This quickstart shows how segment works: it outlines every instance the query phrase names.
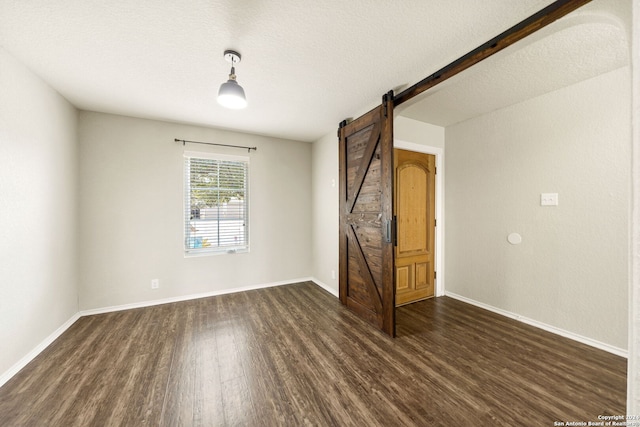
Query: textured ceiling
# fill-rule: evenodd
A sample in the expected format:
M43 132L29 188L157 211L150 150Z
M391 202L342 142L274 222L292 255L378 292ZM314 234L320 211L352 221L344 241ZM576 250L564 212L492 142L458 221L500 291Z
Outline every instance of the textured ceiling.
M601 1L597 1L479 64L401 107L398 111L404 116L442 126L448 126L561 88L588 79L629 64L629 50L624 19L630 11L623 1Z
M0 0L0 46L17 58L80 109L218 127L310 142L335 129L340 120L358 115L379 103L382 93L414 83L552 2L549 0L406 0L398 3L385 0L269 0ZM478 79L457 90L455 82L445 87L436 103L424 96L424 108L415 102L405 110L411 117L444 123L458 121L466 114L477 114L491 85ZM578 25L591 28L584 33L568 28L544 41L527 44L528 53L500 56L507 64L512 85L520 85L515 76L528 71L538 58L554 45L585 35L598 46L593 55L608 56L607 42L602 47L602 40L620 39L615 26L597 21ZM229 69L221 54L230 47L244 55L236 70L239 82L246 90L249 105L245 110L227 111L215 102L218 86L226 80ZM570 41L566 48L552 55L578 62L585 54L575 53L576 43ZM469 103L469 112L434 115L434 109L455 110L463 97ZM627 0L594 0L589 10L606 9ZM497 99L490 108L514 101L505 89L505 100ZM609 65L599 68L605 71L619 62L619 53L614 53ZM535 73L545 72L549 65L538 65ZM472 72L491 76L491 69ZM585 67L601 62L592 58Z

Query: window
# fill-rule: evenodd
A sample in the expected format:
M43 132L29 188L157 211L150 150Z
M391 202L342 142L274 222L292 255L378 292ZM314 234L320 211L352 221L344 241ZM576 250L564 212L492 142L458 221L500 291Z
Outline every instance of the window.
M185 152L185 248L185 254L191 255L207 253L249 251L248 229L248 173L249 157L227 156L205 153Z

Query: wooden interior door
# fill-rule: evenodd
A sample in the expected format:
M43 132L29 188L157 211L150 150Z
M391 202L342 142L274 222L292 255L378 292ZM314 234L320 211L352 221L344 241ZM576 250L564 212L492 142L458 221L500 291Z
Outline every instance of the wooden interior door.
M339 130L340 216L340 272L339 289L341 302L357 314L391 336L395 336L395 303L393 259L393 157L393 94L389 93L383 97L383 104L348 124L342 123Z
M394 153L395 187L394 208L397 224L397 243L395 256L396 306L434 297L435 291L435 155L395 149Z

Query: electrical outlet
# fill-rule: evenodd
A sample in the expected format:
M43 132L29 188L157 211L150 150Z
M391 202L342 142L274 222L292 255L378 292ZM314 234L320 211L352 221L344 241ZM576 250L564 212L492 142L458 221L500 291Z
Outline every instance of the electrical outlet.
M335 270L331 270L331 277L334 281L336 278L336 274Z
M152 279L151 282L151 289L158 289L159 287L159 279Z

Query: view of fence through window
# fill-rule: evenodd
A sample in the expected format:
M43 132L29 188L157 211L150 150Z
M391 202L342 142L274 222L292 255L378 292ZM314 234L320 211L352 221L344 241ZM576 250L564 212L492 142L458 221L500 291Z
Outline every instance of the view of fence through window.
M231 161L219 159L207 158L185 157L186 186L185 197L185 250L193 252L239 249L246 249L248 243L247 234L247 197L248 165L247 161Z

